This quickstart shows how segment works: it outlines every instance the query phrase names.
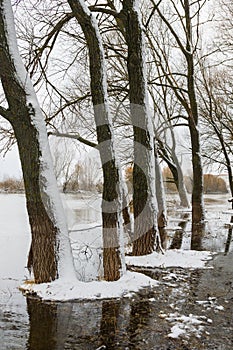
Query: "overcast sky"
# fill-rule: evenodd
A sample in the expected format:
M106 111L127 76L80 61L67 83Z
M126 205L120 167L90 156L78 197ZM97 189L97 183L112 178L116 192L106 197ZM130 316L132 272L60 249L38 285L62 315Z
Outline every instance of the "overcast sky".
M19 178L22 176L21 173L21 168L20 164L19 159L17 148L15 145L12 150L5 155L5 157L4 158L2 154L0 154L0 180L4 179L6 177L15 177Z

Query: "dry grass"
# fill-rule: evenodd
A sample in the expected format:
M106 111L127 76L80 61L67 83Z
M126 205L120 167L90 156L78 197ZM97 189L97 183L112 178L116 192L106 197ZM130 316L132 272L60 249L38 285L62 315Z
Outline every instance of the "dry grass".
M23 192L24 190L24 186L23 181L22 179L18 180L20 179L11 178L9 177L0 182L0 190L1 192L14 193Z

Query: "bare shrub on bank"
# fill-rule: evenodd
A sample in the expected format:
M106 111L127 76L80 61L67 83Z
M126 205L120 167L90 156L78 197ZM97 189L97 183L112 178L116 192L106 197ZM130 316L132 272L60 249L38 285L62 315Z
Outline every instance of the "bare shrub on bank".
M0 182L0 192L15 193L20 193L24 192L24 186L23 181L22 179L18 179L11 177L9 177Z

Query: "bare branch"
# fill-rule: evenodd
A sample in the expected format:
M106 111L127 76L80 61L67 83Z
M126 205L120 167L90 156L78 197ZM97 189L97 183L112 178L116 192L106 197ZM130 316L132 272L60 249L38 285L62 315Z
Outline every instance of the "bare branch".
M85 139L78 134L72 134L56 132L48 132L48 136L52 135L53 136L59 137L63 137L77 140L84 144L89 146L95 148L98 146L97 144L91 141Z
M10 111L1 106L0 107L0 115L6 119L9 120L10 118Z

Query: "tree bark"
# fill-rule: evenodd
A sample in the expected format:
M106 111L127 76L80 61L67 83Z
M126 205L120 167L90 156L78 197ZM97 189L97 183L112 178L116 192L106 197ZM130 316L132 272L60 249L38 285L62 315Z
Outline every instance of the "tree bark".
M115 151L115 147L113 139L112 122L107 102L108 101L107 88L107 81L104 62L104 52L97 23L85 4L80 1L67 0L74 14L82 29L88 46L90 67L91 87L92 100L94 107L94 115L96 126L98 144L103 172L103 191L102 204L103 238L103 253L104 275L105 280L110 281L118 280L125 268L124 266L123 247L120 247L121 234L123 234L121 221L122 209L122 182L120 172L116 160Z
M197 102L195 89L194 68L194 61L192 43L192 30L190 10L190 5L189 0L184 0L184 6L186 25L186 50L187 72L187 83L190 108L188 121L191 139L192 151L193 180L192 201L192 230L191 249L201 249L201 240L204 233L205 226L204 221L204 217L203 184L203 174L201 158L201 154L200 137L198 127L198 121L199 119Z
M179 101L188 114L188 122L191 140L192 154L193 181L192 202L192 240L191 247L194 249L199 249L198 246L201 242L201 238L204 232L204 213L203 190L203 177L201 159L200 135L198 129L198 119L199 119L196 95L194 68L194 56L197 49L197 45L193 45L192 22L193 18L199 16L200 8L196 11L194 15L190 15L190 7L196 3L190 3L189 0L180 1L181 9L185 11L182 13L177 11L177 14L184 32L186 42L183 46L183 42L171 23L166 18L159 9L159 5L154 5L159 15L170 31L186 61L187 67L186 71L187 81L187 90L188 98L186 99L183 94L178 91L176 84L174 87L172 79L168 76L167 77L170 85Z
M68 268L69 272L74 276L74 269L68 237L68 233L64 224L65 218L61 216L62 212L55 177L53 173L52 164L49 147L47 143L47 134L42 114L32 85L25 69L18 51L14 26L11 4L9 0L0 0L0 76L3 88L8 105L8 113L7 118L14 130L17 141L23 174L25 188L27 208L31 230L32 238L31 246L28 261L28 268L33 270L35 281L37 283L49 282L61 276L64 271ZM62 266L60 260L64 261L66 253L71 255L68 260ZM62 248L63 250L61 260L59 253Z
M133 255L142 255L154 252L157 230L157 204L155 194L154 147L153 149L152 121L148 109L145 58L144 38L142 25L138 11L133 0L123 0L122 16L125 27L126 37L128 48L128 54L127 63L129 79L130 91L129 95L130 103L131 118L133 126L134 138L134 157L133 180L133 194L134 216L134 232Z

